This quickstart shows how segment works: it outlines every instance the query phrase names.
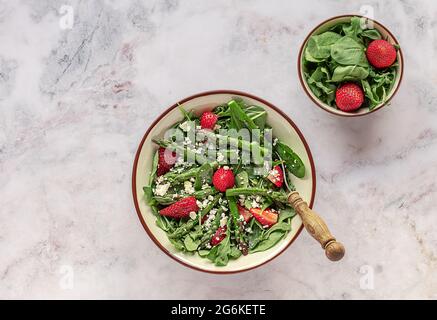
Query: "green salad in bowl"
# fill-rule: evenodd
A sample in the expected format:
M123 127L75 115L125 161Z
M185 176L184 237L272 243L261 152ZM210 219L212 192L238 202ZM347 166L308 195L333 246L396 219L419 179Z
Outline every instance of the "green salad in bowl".
M157 147L148 183L143 189L146 197L146 201L156 218L156 225L165 232L174 249L189 255L195 255L210 261L214 266L224 267L231 261L247 255L266 251L278 244L291 231L296 212L287 203L288 194L295 189L293 180L305 178L306 170L304 163L289 145L275 137L273 130L269 125L267 112L263 107L247 103L242 98L234 98L226 103L210 107L199 114L185 109L183 105L179 107L184 119L174 122L162 137L152 139Z
M367 113L385 105L392 96L399 85L402 72L401 57L399 46L393 36L382 26L376 22L367 20L363 17L351 16L343 16L331 19L317 27L304 44L301 51L300 60L300 75L305 89L312 99L326 110L342 115Z

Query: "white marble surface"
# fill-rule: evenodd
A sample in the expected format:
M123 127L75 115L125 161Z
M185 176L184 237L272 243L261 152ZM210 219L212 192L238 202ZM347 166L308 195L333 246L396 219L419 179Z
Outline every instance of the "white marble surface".
M194 1L176 0L154 1L0 1L0 298L197 298L318 299L437 298L437 88L437 1L312 1ZM131 193L131 168L136 147L148 126L166 107L187 96L201 91L225 88L246 91L264 98L280 107L293 118L305 135L315 157L318 183L315 208L325 217L336 236L344 242L348 251L344 261L335 264L328 262L319 246L305 233L280 257L261 268L245 273L227 276L208 275L185 268L164 255L146 235L135 213ZM297 78L296 61L299 46L312 27L330 16L347 13L359 13L361 4L373 5L375 17L393 31L402 45L406 64L404 81L391 106L364 118L346 119L331 115L315 107L303 93ZM59 9L64 4L73 6L75 17L73 29L62 30L59 26ZM374 271L374 289L363 285L363 273L368 267ZM70 271L75 275L72 282L65 280Z

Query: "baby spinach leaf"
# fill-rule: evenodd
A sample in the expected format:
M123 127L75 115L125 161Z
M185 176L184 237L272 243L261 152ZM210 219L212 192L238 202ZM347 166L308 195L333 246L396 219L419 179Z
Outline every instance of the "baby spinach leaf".
M275 147L275 151L280 155L281 159L283 159L286 164L288 170L292 173L297 177L302 179L305 175L305 166L299 156L287 145L282 143L283 142L278 142Z
M338 63L342 65L356 65L364 67L368 67L368 62L366 57L365 50L364 46L355 40L356 39L346 36L341 38L331 46L331 55L333 59Z
M187 235L184 240L184 245L187 251L191 252L196 251L200 243L200 242L198 239L197 241L193 240L191 236L189 235Z
M318 59L312 56L308 50L306 49L304 53L304 57L306 61L310 62L317 63L324 61L324 59Z
M313 57L318 61L328 58L330 55L331 49L331 45L341 38L339 34L329 31L321 34L310 37L306 50L308 53L309 57Z
M264 239L268 239L272 233L278 231L282 231L287 232L291 230L291 226L289 223L283 222L278 222L269 229L268 230L263 236Z
M286 232L285 232L281 230L277 230L277 231L272 232L267 239L261 241L254 249L250 250L250 253L253 253L265 251L271 248L277 244L284 236Z
M351 81L365 79L369 74L369 72L367 68L362 68L364 67L353 65L355 66L338 66L334 71L331 82L336 82Z
M209 254L210 250L202 249L198 251L199 256L201 257L205 257Z
M265 109L261 107L253 105L252 105L245 108L244 107L244 111L247 115L260 130L264 130L264 129L266 125L267 117L267 113Z
M368 38L372 40L377 40L382 38L380 33L375 29L366 29L368 30L364 30L361 34L362 37L364 37Z
M280 223L286 220L286 219L294 217L296 213L295 212L292 208L287 207L286 209L282 209L279 214L278 223Z

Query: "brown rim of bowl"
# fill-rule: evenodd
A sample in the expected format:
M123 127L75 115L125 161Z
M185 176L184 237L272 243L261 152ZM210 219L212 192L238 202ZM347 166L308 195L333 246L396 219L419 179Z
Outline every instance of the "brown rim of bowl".
M365 18L374 22L387 32L391 36L395 43L395 44L399 46L399 43L395 36L381 23L373 19L371 19L361 15L350 14L341 15L332 17L322 22L312 29L307 36L303 42L300 48L298 56L298 73L299 79L304 90L309 98L320 108L328 112L337 116L348 117L357 117L367 115L379 110L388 105L391 100L396 94L401 84L403 77L404 61L402 51L400 46L398 50L402 63L402 67L400 69L400 75L399 82L389 99L385 101L383 105L378 108L371 110L367 112L358 114L356 113L346 114L342 114L336 113L324 107L318 100L313 98L309 92L305 85L304 80L301 74L301 59L303 52L305 46L310 37L319 28L328 22L335 19L347 17L355 17Z
M214 90L200 93L190 96L174 104L161 114L149 127L142 139L138 147L135 157L132 174L132 190L134 203L137 214L142 225L146 232L153 241L166 255L185 266L195 270L213 274L233 274L248 271L264 265L277 257L289 247L300 234L303 228L303 223L294 236L284 248L271 258L255 266L241 270L231 271L215 271L207 270L188 264L172 254L156 239L143 219L139 206L138 197L136 191L136 175L139 156L144 143L151 131L160 120L179 105L196 98L213 94L226 94L237 95L247 97L261 102L268 106L280 114L295 130L303 143L309 158L312 174L312 179L313 183L312 188L312 194L309 206L311 209L314 203L316 188L316 177L314 161L309 147L302 133L295 124L282 110L265 100L253 95L244 92L232 90Z

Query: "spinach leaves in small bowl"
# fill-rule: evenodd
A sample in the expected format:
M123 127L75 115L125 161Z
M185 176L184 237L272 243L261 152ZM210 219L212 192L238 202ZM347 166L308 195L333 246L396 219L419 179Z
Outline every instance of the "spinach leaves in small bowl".
M366 107L370 110L386 102L393 87L396 79L398 65L397 61L388 68L378 69L369 64L366 54L366 49L371 42L382 38L381 33L376 29L362 29L360 17L353 17L347 22L339 22L324 32L310 37L304 50L302 59L303 75L309 87L315 96L323 103L337 109L335 95L337 88L344 82L354 82L361 86L365 96L365 100L362 107Z

